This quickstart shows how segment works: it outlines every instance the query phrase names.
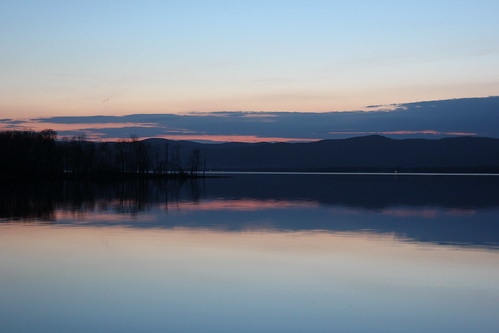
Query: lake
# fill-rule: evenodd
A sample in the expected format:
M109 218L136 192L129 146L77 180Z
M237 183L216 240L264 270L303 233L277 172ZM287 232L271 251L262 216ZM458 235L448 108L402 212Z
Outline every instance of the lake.
M235 174L197 180L175 181L131 181L117 182L63 181L2 182L0 194L0 332L497 332L499 323L499 177L437 175Z

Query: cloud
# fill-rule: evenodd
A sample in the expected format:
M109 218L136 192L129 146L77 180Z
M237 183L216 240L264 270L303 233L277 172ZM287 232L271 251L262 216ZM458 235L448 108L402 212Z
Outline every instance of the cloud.
M0 119L0 123L15 124L22 124L26 121L21 120L5 119Z
M320 139L300 138L295 138L273 137L266 137L247 135L204 135L182 134L175 134L173 135L163 135L158 137L173 140L185 140L201 142L245 142L249 143L266 142L304 142L317 141Z
M440 135L463 136L472 136L477 135L477 133L457 132L441 132L433 130L427 130L413 131L402 130L398 131L372 132L365 132L367 131L361 132L344 131L336 132L330 132L330 134L344 134L367 135L376 134L379 135L402 135L419 134Z
M352 111L317 113L293 112L266 112L226 111L202 113L176 114L135 114L120 116L86 116L38 118L29 120L3 119L0 123L0 127L15 126L37 129L53 128L62 135L74 135L84 132L93 133L93 137L105 140L128 137L133 134L143 138L158 137L204 141L231 141L238 140L247 142L270 141L309 141L334 138L342 138L370 134L379 134L397 138L416 138L470 135L493 137L499 137L499 97L489 97L417 102L413 103L369 106L370 111Z

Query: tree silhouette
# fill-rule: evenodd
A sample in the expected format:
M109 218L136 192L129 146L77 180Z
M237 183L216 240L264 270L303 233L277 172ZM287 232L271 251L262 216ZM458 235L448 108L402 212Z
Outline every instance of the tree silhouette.
M57 133L50 128L39 132L29 130L21 131L0 131L0 155L2 159L0 166L0 175L16 175L21 176L34 175L117 175L186 176L181 155L186 153L178 142L170 151L168 143L152 145L134 135L127 139L114 142L94 142L87 140L84 134L78 135L68 138L57 139ZM197 149L192 151L187 168L188 174L192 176L199 175L201 164L201 152Z

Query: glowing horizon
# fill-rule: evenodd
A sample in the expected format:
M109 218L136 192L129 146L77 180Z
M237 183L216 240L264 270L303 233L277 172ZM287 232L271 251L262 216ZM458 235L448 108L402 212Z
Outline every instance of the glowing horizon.
M499 84L498 12L499 2L484 0L471 2L443 0L438 2L362 1L266 1L238 2L220 0L209 2L181 2L159 1L139 3L111 0L104 3L95 1L76 2L27 0L22 2L5 1L0 4L0 21L5 32L1 38L3 51L0 55L0 114L2 118L28 118L77 115L178 114L221 111L304 112L358 111L368 105L499 95Z

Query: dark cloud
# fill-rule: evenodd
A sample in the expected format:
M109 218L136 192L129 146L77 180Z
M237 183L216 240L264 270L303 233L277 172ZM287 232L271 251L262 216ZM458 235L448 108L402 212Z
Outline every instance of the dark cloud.
M98 123L111 123L118 122L124 117L114 116L67 116L63 117L37 118L32 120L36 121L63 124L74 124L79 123L77 124Z
M18 124L22 124L26 121L19 120L9 119L0 119L0 123L13 124L13 125Z
M360 111L315 113L293 112L224 112L196 113L180 115L170 114L135 114L123 116L86 116L37 118L37 122L51 124L89 124L85 129L99 134L103 138L127 137L133 134L143 137L179 136L183 140L190 134L200 136L254 136L263 138L314 139L341 138L377 133L392 137L437 137L453 135L472 135L494 137L499 137L499 97L489 97L419 102L396 105L376 106L376 111ZM68 135L79 131L62 131ZM91 124L102 124L94 129ZM107 128L105 124L114 124ZM123 127L116 126L123 123Z

